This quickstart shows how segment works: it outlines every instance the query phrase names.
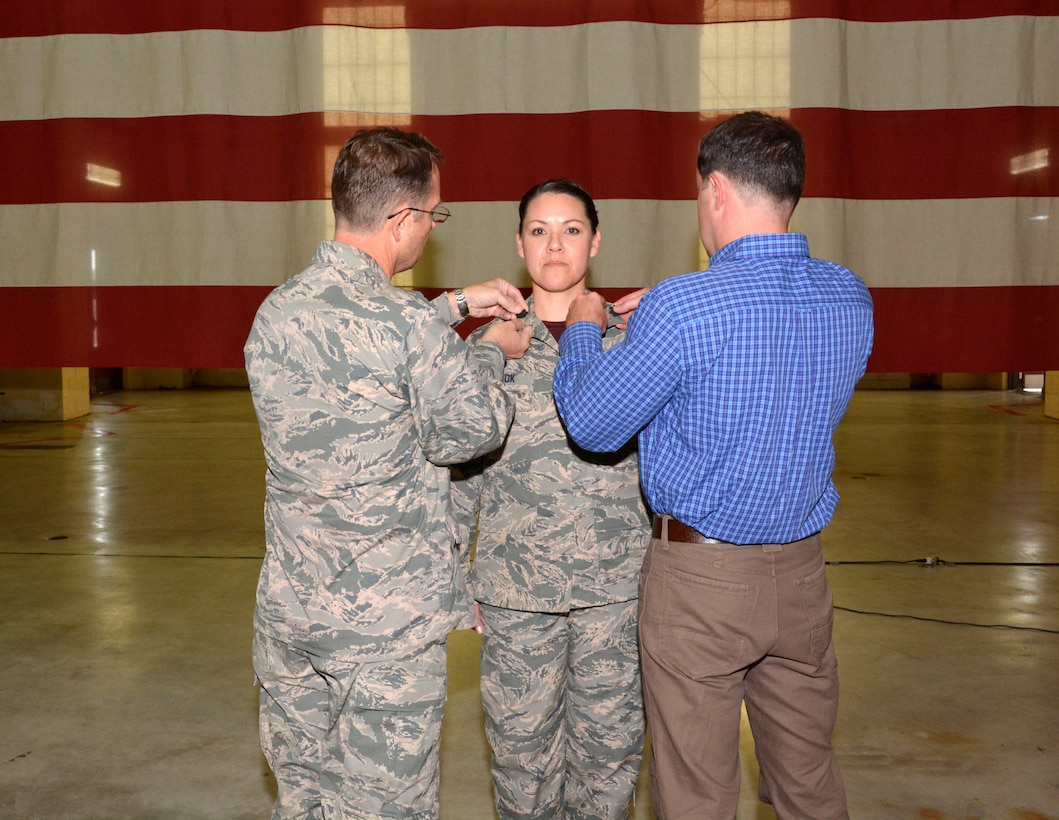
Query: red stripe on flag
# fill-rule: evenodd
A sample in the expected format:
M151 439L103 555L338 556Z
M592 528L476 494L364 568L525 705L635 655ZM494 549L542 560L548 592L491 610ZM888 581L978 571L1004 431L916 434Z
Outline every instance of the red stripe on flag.
M1052 370L1059 368L1059 334L1055 333L1054 322L1059 313L1059 286L1020 286L1016 287L893 288L873 289L876 332L874 350L868 367L873 372L983 373Z
M19 158L0 177L0 203L193 201L198 200L279 201L327 199L334 152L354 129L388 119L352 115L333 125L334 115L314 113L276 117L242 117L211 115L125 119L68 119L0 122L0 142L7 156ZM796 109L789 115L805 136L808 166L805 196L856 199L920 199L1059 196L1059 163L1051 162L1024 173L1012 173L1012 159L1049 148L1059 130L1059 106L927 111L853 111L837 109ZM572 176L601 199L694 199L695 158L700 137L725 115L647 111L596 111L565 114L494 114L412 117L405 126L424 132L444 152L443 194L448 201L510 201L540 180L553 176ZM85 177L89 163L120 172L120 187L98 184ZM517 161L509 151L517 146Z
M126 367L243 368L242 348L257 308L273 287L265 286L117 286L98 288L82 287L4 288L0 309L0 367Z
M854 111L839 109L794 109L790 114L791 122L804 134L807 164L806 196L855 199L947 199L997 197L1059 197L1059 171L1055 162L1048 162L1046 155L1059 133L1059 107L1000 107L996 108L883 111ZM1044 150L1045 161L1028 171L1033 154ZM1020 156L1026 159L1021 171L1015 174Z
M489 26L562 26L617 21L680 25L778 19L831 18L868 22L893 22L909 20L972 19L1016 15L1043 15L1059 13L1056 0L962 0L958 3L929 3L918 0L803 0L763 2L644 2L640 0L537 0L531 4L490 0L406 0L390 3L338 4L333 0L259 0L253 3L227 3L216 0L153 0L149 3L118 3L113 0L37 0L33 2L6 2L0 32L4 36L37 36L94 33L129 34L200 29L255 31L278 31L326 23L382 28L448 29Z
M0 367L48 367L69 366L122 367L242 368L242 347L259 304L271 290L271 286L116 286L100 288L60 287L4 289L0 310ZM1054 331L1054 317L1059 315L1059 286L970 288L882 288L872 290L876 308L876 343L869 365L870 372L1009 372L1059 369L1059 336ZM604 295L613 298L629 289L607 289Z

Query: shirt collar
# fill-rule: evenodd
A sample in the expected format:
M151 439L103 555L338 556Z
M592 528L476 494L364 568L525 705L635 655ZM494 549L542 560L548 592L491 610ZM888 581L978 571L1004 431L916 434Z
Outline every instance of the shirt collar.
M729 243L716 252L710 259L711 265L726 261L747 258L759 258L763 256L809 256L808 238L802 233L775 233L773 234L754 234L746 235Z
M368 279L377 279L385 283L391 282L379 264L371 255L360 249L345 243L332 240L325 240L320 243L316 253L316 261L338 266L347 271L354 272Z

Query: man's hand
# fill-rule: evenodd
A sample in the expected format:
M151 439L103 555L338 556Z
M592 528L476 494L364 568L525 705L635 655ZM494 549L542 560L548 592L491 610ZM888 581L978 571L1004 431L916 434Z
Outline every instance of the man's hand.
M471 317L497 317L507 320L513 319L528 308L526 301L517 287L502 278L496 278L488 281L467 286L463 289ZM450 291L449 298L454 310L458 310L454 295Z
M498 322L491 324L482 335L481 341L493 342L501 346L505 353L507 359L520 359L528 348L532 334L532 328L520 319L515 319L511 321Z
M602 296L594 292L587 292L575 298L569 308L566 320L566 326L569 327L578 322L586 321L595 323L600 327L601 333L605 333L607 325L606 302Z
M622 321L616 325L620 328L625 328L631 315L637 308L642 298L651 289L648 287L644 287L625 295L611 304L615 313L622 317Z

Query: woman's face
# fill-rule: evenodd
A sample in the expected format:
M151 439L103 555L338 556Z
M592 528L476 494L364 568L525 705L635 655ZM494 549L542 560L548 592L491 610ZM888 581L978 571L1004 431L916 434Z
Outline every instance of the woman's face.
M528 204L520 233L515 234L519 256L523 258L535 287L558 293L574 289L583 289L590 258L597 254L601 233L592 230L583 202L572 195L551 192L539 195Z

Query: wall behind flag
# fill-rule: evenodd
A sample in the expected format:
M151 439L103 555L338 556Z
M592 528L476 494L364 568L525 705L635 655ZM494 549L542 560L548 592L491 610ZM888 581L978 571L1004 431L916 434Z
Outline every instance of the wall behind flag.
M520 194L544 177L576 178L598 199L604 239L590 281L615 293L706 265L695 231L695 152L701 134L732 112L757 108L789 116L806 137L809 179L791 228L808 233L813 254L848 265L867 280L878 307L873 371L972 372L1059 369L1059 175L1056 171L1059 103L1059 1L999 0L965 2L720 0L696 4L642 0L546 0L532 4L483 0L379 2L160 0L152 4L43 0L6 7L0 22L0 164L0 366L240 367L243 341L256 307L272 287L300 270L333 227L328 188L331 163L339 145L358 127L387 123L424 132L443 151L442 194L455 216L434 232L425 257L397 283L430 291L502 275L527 285L513 242Z

